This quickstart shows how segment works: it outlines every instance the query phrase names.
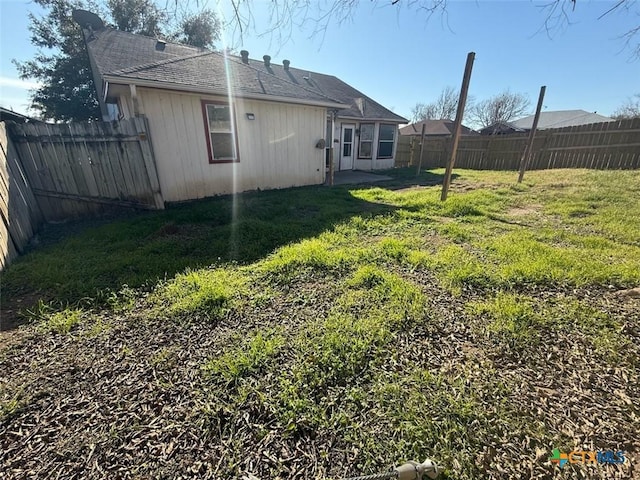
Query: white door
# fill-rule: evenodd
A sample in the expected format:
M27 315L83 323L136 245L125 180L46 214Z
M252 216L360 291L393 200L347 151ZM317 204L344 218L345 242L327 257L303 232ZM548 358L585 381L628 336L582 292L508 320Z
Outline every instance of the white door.
M355 125L343 124L341 131L341 148L339 170L353 170L354 150L354 137Z

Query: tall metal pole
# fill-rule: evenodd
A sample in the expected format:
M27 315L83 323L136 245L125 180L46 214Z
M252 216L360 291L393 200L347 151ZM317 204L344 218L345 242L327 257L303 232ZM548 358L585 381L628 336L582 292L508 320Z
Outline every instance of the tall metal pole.
M441 197L442 201L446 200L448 191L450 185L452 172L455 161L461 127L462 119L464 112L468 91L472 69L475 56L475 52L468 53L458 104L454 127L450 157L446 168Z
M546 89L546 86L541 86L540 92L535 115L532 127L530 131L528 141L524 152L521 158L520 165L519 175L518 179L518 183L522 182L526 168L528 164L530 157L539 119L543 101Z

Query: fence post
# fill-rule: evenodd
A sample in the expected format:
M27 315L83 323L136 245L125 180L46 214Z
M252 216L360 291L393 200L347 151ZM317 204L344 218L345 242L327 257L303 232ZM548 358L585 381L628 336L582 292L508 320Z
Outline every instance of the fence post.
M421 139L420 154L416 176L419 176L422 164L422 162L424 147L425 135L426 123L423 123L421 133Z
M546 86L541 86L540 92L536 111L531 131L530 132L528 142L525 149L520 162L520 168L518 180L518 184L522 182L524 175L529 159L539 119L546 88Z
M475 54L473 51L468 54L459 98L454 126L450 158L447 164L441 197L441 201L446 200L451 180L452 171L455 161L456 154L460 133L460 129L466 101Z
M133 119L138 136L140 146L147 172L153 194L155 205L157 209L164 209L164 201L161 192L158 175L153 154L149 136L148 120L143 116L139 117L134 117Z

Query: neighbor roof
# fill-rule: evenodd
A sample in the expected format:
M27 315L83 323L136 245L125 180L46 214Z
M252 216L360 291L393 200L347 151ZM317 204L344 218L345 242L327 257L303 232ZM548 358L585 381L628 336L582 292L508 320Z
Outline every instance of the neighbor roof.
M558 128L572 126L613 121L614 119L582 110L562 110L560 111L551 111L541 112L538 125L538 129ZM510 123L513 127L528 130L532 129L534 114L511 122Z
M87 43L89 51L100 76L112 82L120 80L153 82L174 87L206 92L215 91L226 95L231 84L232 95L243 96L267 96L294 99L299 102L347 107L339 111L339 116L384 120L402 123L408 120L395 114L336 77L294 68L287 70L281 65L271 63L268 69L263 62L250 59L248 64L243 63L240 57L189 46L167 42L162 50L156 49L157 39L106 28L90 34Z
M482 135L492 135L512 133L519 133L524 132L527 130L515 126L509 122L497 122L482 129L478 132Z
M440 120L426 120L414 123L399 129L399 133L402 135L421 135L423 123L425 126L425 135L432 136L447 136L452 134L454 129L454 124L453 120L444 119ZM461 135L477 135L477 132L461 124Z

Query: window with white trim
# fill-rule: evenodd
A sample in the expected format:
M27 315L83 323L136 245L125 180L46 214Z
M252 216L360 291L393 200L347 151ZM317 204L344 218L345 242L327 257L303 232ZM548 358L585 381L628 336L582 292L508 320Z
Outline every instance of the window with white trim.
M360 124L358 158L372 158L373 143L374 135L374 124Z
M203 100L202 105L207 137L207 144L210 163L227 163L239 161L237 149L237 139L235 133L235 121L232 107L227 103L219 103Z
M396 125L392 124L381 124L379 128L378 147L378 158L393 158L393 151L396 128Z

